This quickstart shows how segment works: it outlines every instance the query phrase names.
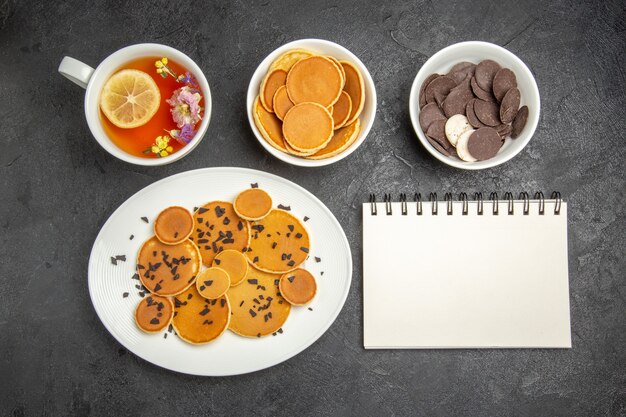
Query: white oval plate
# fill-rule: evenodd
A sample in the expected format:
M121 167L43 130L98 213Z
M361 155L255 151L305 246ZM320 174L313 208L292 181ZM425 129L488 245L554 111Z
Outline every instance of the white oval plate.
M333 323L344 304L350 287L352 272L352 261L350 247L340 224L325 205L305 189L283 178L260 171L241 168L224 167L193 170L165 178L146 187L131 197L114 212L103 226L94 243L89 261L88 276L89 291L95 310L108 331L126 348L143 359L170 370L196 375L215 376L243 374L267 368L287 360L313 344ZM275 206L279 204L290 206L292 214L301 219L310 217L305 224L310 233L311 243L310 258L303 265L314 274L318 283L318 294L308 307L294 307L283 328L283 333L262 338L245 338L228 331L211 343L204 345L189 345L170 333L145 334L137 328L134 321L134 309L141 298L135 286L141 283L131 278L135 272L135 258L142 243L153 234L152 221L163 208L173 205L180 205L192 209L212 200L233 201L237 193L250 187L255 182L272 196ZM119 261L114 266L110 258L117 255L126 255L126 262ZM149 225L140 219L144 216L150 220ZM129 296L124 299L123 292L129 292ZM322 258L317 263L315 257Z

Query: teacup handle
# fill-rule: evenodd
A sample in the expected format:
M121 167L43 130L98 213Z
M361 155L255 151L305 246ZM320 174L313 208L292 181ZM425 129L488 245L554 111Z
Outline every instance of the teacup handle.
M58 72L65 77L86 90L89 81L95 69L82 62L71 57L65 56L62 60L58 68Z

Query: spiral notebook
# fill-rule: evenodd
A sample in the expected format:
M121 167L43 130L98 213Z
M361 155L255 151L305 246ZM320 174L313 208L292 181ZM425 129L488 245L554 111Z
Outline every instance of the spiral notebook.
M403 193L395 203L389 194L379 203L372 194L369 203L363 204L363 244L364 346L368 349L409 348L571 348L567 245L567 205L556 192L547 200L538 192L532 200L525 192L517 200L508 192L501 201L494 192L487 200L477 193L471 201L463 192L457 200L447 193L444 200L438 200L435 194L423 200L419 194L409 202Z

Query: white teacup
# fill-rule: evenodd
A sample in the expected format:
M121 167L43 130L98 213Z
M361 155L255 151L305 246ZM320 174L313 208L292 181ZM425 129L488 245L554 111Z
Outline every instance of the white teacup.
M202 71L194 61L182 52L168 46L157 44L137 44L120 49L109 56L94 69L88 65L71 57L64 57L59 66L58 71L64 76L78 85L86 89L85 100L85 114L88 125L93 135L103 148L112 155L122 160L136 165L153 166L169 164L187 155L199 144L207 130L210 120L212 103L209 85ZM195 76L202 91L204 112L203 118L193 139L181 149L174 153L165 157L157 158L144 158L128 154L113 143L104 130L99 114L99 97L101 89L110 76L126 63L144 57L166 57L185 67Z

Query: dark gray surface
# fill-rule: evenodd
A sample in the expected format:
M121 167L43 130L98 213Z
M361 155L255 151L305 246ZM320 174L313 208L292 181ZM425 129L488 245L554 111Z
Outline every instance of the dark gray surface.
M315 1L296 5L292 2L216 3L177 1L161 3L110 1L97 4L0 0L0 100L1 170L0 415L339 415L548 415L553 416L626 415L626 346L625 129L626 7L623 2L565 2L551 5L544 1L414 2L380 5L375 3ZM209 166L240 166L269 171L294 181L317 195L338 217L351 243L355 268L349 298L337 321L319 341L296 357L273 368L248 375L225 378L190 377L160 369L128 353L107 333L90 304L86 279L88 255L100 226L121 202L146 185L171 174ZM569 250L573 350L363 351L362 342L361 204L368 192L527 191L560 189L569 204ZM535 136L523 152L504 166L481 172L464 172L441 165L420 146L410 126L407 104L412 79L427 57L451 43L478 39L504 45L527 63L536 76L542 99L542 118ZM191 56L205 72L213 91L213 114L207 137L186 159L162 168L142 168L122 163L104 152L90 135L83 114L83 91L55 72L61 58L67 54L93 65L124 45L153 41L175 46ZM324 169L306 169L289 166L267 155L251 133L245 113L245 94L252 71L267 54L285 42L306 37L326 38L344 45L363 60L376 82L379 100L376 122L364 145L347 159Z

